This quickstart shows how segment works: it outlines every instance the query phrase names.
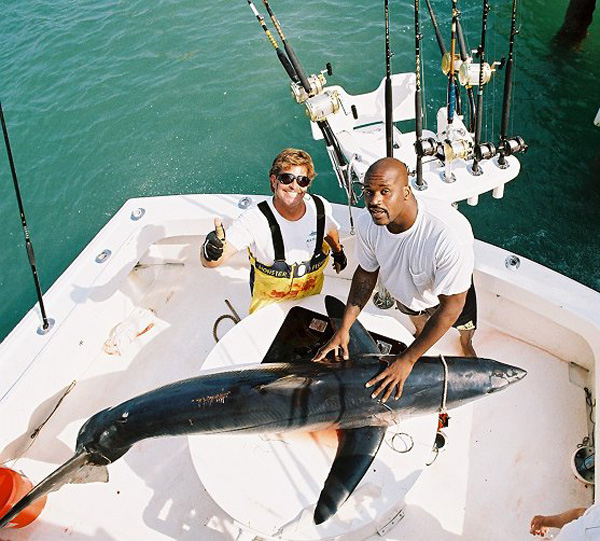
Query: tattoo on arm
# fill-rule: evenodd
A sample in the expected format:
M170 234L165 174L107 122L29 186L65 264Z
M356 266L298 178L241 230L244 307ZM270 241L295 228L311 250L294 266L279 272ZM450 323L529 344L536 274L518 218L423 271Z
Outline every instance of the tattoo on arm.
M377 280L379 269L373 272L367 272L359 266L354 274L348 299L348 305L353 305L362 310L368 301L375 287Z

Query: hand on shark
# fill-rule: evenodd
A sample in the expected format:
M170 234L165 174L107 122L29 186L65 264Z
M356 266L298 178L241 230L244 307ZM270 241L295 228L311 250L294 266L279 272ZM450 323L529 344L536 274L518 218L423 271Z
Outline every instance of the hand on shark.
M334 351L334 361L340 361L349 359L348 345L350 340L350 336L349 331L342 327L336 331L330 340L318 350L317 354L313 357L312 361L317 362L326 362L330 359L325 359L329 352Z
M394 399L398 399L401 397L404 384L418 358L414 358L406 353L399 356L393 356L381 357L381 360L388 363L388 367L366 383L364 387L369 388L380 382L378 386L370 396L376 400L382 392L383 394L379 401L385 402L390 398L396 388ZM337 330L329 341L323 346L319 350L317 354L312 360L315 362L337 362L349 359L348 346L350 339L350 332L342 327ZM334 352L334 359L328 359L325 357L332 351Z
M398 356L382 357L381 360L388 362L388 367L366 383L365 387L369 388L378 383L380 383L370 397L377 398L382 392L381 402L385 403L394 393L394 389L396 389L394 399L397 400L401 397L405 381L410 374L417 359L411 359L406 353Z

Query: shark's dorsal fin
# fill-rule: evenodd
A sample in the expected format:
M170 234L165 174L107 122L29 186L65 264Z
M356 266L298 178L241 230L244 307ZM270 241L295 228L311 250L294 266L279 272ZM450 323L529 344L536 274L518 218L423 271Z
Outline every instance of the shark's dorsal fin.
M338 447L337 454L320 496L315 510L314 521L317 525L322 523L335 514L341 505L347 500L363 477L373 460L380 446L386 431L386 427L369 426L355 429L338 430Z
M289 375L283 376L273 381L266 384L262 384L257 388L261 391L268 391L283 394L294 393L298 391L298 389L309 386L312 381L312 378L300 375L295 375L291 374Z
M348 346L350 358L366 355L380 354L381 353L376 343L370 334L357 319L350 329L350 341ZM332 324L335 329L339 328L345 309L345 304L335 297L327 295L325 298L325 305L328 315L331 320Z

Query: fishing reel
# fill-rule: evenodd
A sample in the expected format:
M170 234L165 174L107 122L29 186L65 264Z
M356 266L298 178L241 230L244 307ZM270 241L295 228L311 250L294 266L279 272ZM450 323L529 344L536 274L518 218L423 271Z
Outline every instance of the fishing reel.
M326 73L330 76L332 75L333 71L330 63L326 63L326 70L321 70L320 74L313 74L307 77L307 80L310 88L310 92L307 92L300 82L292 82L291 87L292 95L299 105L303 103L308 99L321 93L326 83L325 74Z
M428 156L432 156L437 154L440 146L437 140L433 138L420 138L415 143L415 149L418 156L423 157Z
M496 61L491 64L484 62L483 64L477 63L473 63L470 58L468 60L462 63L458 71L458 80L462 86L479 86L480 70L483 70L482 84L484 85L488 83L496 70L497 66L500 66L500 62Z
M494 144L490 142L491 143L482 143L475 146L474 151L477 161L481 161L485 159L490 159L495 156L497 152L496 148Z
M502 62L498 61L494 61L491 65L486 62L482 63L474 63L471 55L463 61L458 53L454 55L454 61L451 60L451 53L447 52L442 56L442 72L447 76L452 68L457 75L459 83L463 86L470 87L479 85L480 70L483 70L483 75L482 84L487 84L490 80L494 72L502 67ZM477 50L472 52L476 54Z
M498 150L505 156L509 156L518 152L526 152L528 146L523 139L519 136L514 137L504 139L500 142Z
M509 167L509 164L505 158L518 152L526 152L528 146L520 136L516 136L514 137L501 139L498 149L500 155L498 159L498 165L501 169L505 169Z
M442 57L441 69L444 75L448 75L452 69L454 73L457 73L460 69L463 62L459 54L454 53L454 58L452 62L452 56L450 52L445 52Z
M450 162L459 159L466 159L470 156L472 147L471 143L464 139L451 140L447 139L442 143L443 152L446 162Z
M337 91L326 91L324 92L309 98L304 102L306 107L306 113L312 122L317 122L325 120L328 115L337 113L342 105Z
M483 169L479 164L483 159L488 160L494 157L497 153L495 145L491 143L482 143L478 145L475 145L474 150L475 159L470 169L471 174L475 176L479 176L483 174Z

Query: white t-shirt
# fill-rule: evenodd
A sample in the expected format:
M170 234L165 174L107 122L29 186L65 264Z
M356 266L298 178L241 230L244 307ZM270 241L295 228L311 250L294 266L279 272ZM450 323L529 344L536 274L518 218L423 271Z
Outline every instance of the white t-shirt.
M465 292L470 288L474 268L473 233L469 222L462 214L449 205L418 201L418 210L415 222L408 230L394 235L384 226L375 225L366 208L357 219L357 260L364 270L372 272L379 268L381 280L393 297L412 310L422 310L439 304L438 294L450 295Z
M312 197L308 193L304 199L306 206L306 212L300 220L294 221L289 221L282 217L274 207L272 198L267 201L279 225L284 245L285 259L288 264L299 263L310 260L314 254L317 232L316 206ZM263 213L255 207L241 214L226 231L226 238L238 251L249 247L255 258L264 265L269 266L274 263L274 249L272 237L268 222ZM319 195L324 206L325 216L325 225L324 236L333 229L339 229L339 225L333 217L331 204Z
M556 541L600 541L600 504L594 504L586 510L586 512L579 518L563 526L556 538Z

